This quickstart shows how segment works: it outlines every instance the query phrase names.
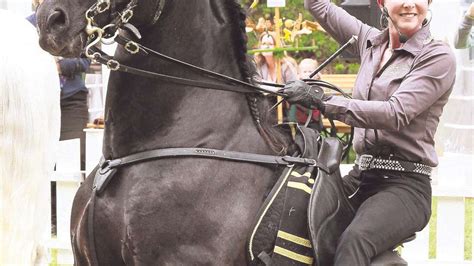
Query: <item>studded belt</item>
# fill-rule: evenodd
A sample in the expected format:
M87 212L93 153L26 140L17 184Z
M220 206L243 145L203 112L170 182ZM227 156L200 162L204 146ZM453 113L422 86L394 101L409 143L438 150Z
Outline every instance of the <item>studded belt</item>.
M409 172L421 174L425 175L430 176L432 171L432 167L419 163L415 163L407 161L386 159L382 158L376 158L372 155L367 154L363 154L356 159L356 163L361 171L373 169L391 170L394 171Z

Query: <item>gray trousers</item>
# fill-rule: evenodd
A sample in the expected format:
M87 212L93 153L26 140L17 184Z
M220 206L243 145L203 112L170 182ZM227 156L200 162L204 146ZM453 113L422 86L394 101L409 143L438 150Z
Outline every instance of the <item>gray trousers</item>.
M346 195L353 195L350 200L351 204L357 211L353 220L338 240L335 258L335 265L341 266L350 265L369 265L371 259L378 254L387 250L418 231L422 230L428 224L431 214L431 186L429 177L421 174L409 173L374 169L360 172L356 165L348 175L343 178Z

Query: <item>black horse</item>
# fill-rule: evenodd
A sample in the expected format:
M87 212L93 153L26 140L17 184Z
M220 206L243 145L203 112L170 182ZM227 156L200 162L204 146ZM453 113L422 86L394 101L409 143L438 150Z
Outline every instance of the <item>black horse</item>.
M267 193L274 183L276 167L258 164L205 158L167 158L148 161L120 168L103 192L95 199L92 228L88 220L92 203L91 198L94 173L89 176L77 192L72 209L71 232L75 260L78 265L92 264L95 252L100 265L164 265L209 264L216 265L245 264L245 242L257 212ZM200 147L272 155L285 152L289 146L288 138L273 129L272 115L264 114L270 104L259 94L248 94L204 89L146 78L126 73L113 72L110 76L106 102L103 156L107 159L118 158L136 153L160 148L183 147ZM250 80L253 72L246 55L245 17L239 4L232 0L169 0L162 6L161 0L138 0L131 23L138 28L142 35L141 44L177 59L244 81ZM86 24L85 13L97 0L45 0L37 12L41 46L54 55L78 56L86 44L87 37L84 31ZM115 56L121 63L139 68L196 80L205 80L210 78L171 62L141 55L131 55L119 46ZM98 15L96 21L103 27L116 11L125 9L130 0L112 0L110 9Z
M273 163L288 164L303 160L306 165L317 163L300 158L287 158L270 155L282 155L295 150L289 136L273 128L275 115L265 113L269 108L269 100L256 91L248 91L256 86L241 81L251 81L254 71L246 56L245 14L234 0L44 0L37 13L41 47L55 55L77 56L83 51L112 68L126 71L111 73L106 102L106 125L103 150L105 161L88 177L77 192L73 205L71 221L71 237L76 265L181 265L196 264L225 265L246 263L245 243L262 202L276 181L276 173L280 169ZM317 167L330 174L318 175L318 195L337 204L318 205L317 214L310 211L310 216L319 218L315 230L321 231L320 221L325 221L328 214L320 208L324 207L331 213L339 210L339 205L331 194L341 184L338 168L341 150L331 148L328 152L321 151ZM113 61L96 50L88 49L100 33L109 38L107 31L99 32L97 26L113 30L117 24L125 29L116 40L138 39L142 45L177 59L233 78L232 85L222 83L221 87L232 91L211 90L202 88L218 88L215 74L177 63L131 42L119 47ZM229 160L229 156L240 157L235 151L269 156L273 165ZM373 265L404 265L402 260L389 250L374 259ZM158 160L149 156L174 148L184 148L203 153L194 158L182 149ZM311 238L319 260L323 258L318 238ZM333 163L330 171L319 165L324 161ZM132 68L145 70L134 76ZM138 30L126 24L132 14L131 22ZM347 223L350 218L343 215L340 219ZM335 243L326 243L328 247L335 248ZM253 157L244 156L250 161L255 161ZM335 142L329 139L323 143Z

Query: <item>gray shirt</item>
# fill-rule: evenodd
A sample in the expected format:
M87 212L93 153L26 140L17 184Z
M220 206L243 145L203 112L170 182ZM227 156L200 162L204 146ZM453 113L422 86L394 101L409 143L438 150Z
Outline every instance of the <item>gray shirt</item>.
M401 48L395 49L392 56L384 67L378 71L383 52L389 43L388 30L380 31L363 23L340 8L326 0L305 0L305 5L326 31L340 43L344 43L354 35L358 36L358 42L353 45L351 52L360 56L361 60L361 66L353 90L353 99L348 99L341 97L334 97L327 102L326 115L346 123L355 127L354 148L357 154L368 153L378 147L390 147L395 157L404 160L423 163L432 166L436 166L438 161L434 146L434 136L439 122L439 118L451 92L454 84L456 67L455 58L451 50L446 44L432 39L428 26L423 27L404 44Z

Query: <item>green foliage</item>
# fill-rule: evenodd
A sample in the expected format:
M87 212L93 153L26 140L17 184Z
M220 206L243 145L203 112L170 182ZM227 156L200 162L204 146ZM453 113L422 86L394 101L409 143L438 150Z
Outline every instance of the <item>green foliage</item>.
M338 63L333 63L334 67L333 69L335 74L357 74L359 69L360 65L359 63L348 63L344 62L336 61Z
M307 35L300 35L294 43L287 43L284 45L292 47L310 47L315 45L316 49L312 51L302 51L288 52L287 54L299 61L304 58L311 58L315 59L320 63L324 62L327 58L335 52L340 46L330 35L324 32L315 31ZM303 16L303 20L315 21L311 14L304 8L304 0L286 0L286 7L280 9L280 14L282 21L289 19L296 20L301 12ZM248 17L256 24L260 16L273 21L275 10L274 8L268 8L266 4L266 0L260 0L260 2L255 9L248 9L254 0L242 0L241 2L244 9L248 10L247 13ZM336 59L323 70L323 72L330 73L344 73L353 74L357 73L359 66L358 62L349 64L345 61L340 59ZM247 34L248 36L248 48L249 50L258 48L258 37L255 32L251 32ZM337 4L343 1L339 0L331 0Z
M349 63L347 66L348 73L346 74L357 74L359 70L360 66L360 64L358 63Z
M346 66L345 68L344 64L338 63L336 65L335 63L334 70L335 74L345 74Z

